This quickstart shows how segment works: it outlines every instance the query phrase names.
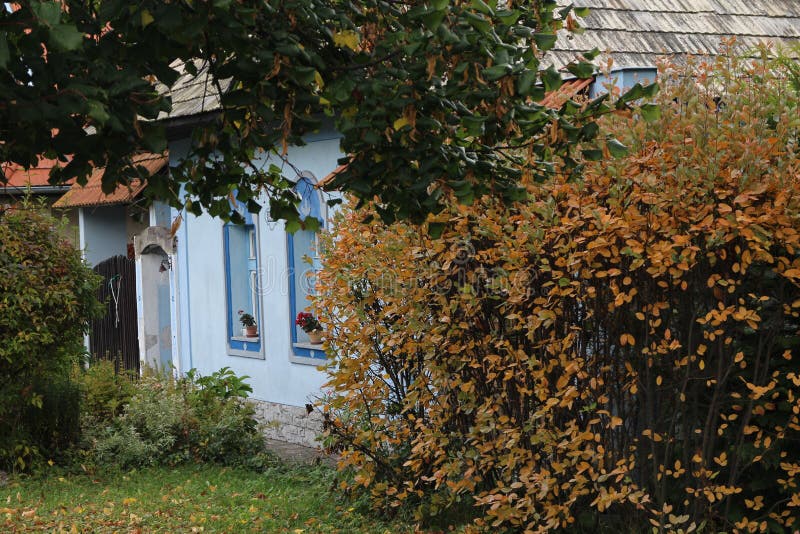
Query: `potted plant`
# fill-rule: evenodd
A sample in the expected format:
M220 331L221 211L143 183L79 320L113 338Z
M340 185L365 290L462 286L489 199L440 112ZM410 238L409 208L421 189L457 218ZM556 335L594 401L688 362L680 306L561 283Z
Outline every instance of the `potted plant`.
M257 337L258 333L256 324L254 316L248 313L245 313L244 310L238 310L239 320L243 327L243 334L247 337Z
M309 312L301 312L297 314L296 325L300 326L308 335L310 343L314 344L318 344L322 343L323 330L322 326L314 315Z

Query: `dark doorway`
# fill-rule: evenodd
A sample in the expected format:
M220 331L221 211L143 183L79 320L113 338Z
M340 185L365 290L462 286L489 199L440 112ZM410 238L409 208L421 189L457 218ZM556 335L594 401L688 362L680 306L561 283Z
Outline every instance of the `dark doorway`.
M103 261L94 267L94 271L104 278L98 293L99 300L106 303L106 314L100 319L93 321L90 333L90 353L94 359L110 360L114 362L117 373L121 370L130 371L138 375L140 370L136 298L136 270L134 261L123 256L114 256Z

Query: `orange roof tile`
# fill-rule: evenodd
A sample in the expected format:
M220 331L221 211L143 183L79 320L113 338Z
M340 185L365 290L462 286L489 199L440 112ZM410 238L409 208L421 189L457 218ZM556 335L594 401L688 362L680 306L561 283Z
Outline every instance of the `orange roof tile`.
M328 183L334 179L338 174L344 171L347 167L347 165L339 165L335 170L330 173L317 182L317 187L324 187Z
M21 166L11 163L2 165L6 182L5 186L17 188L36 187L50 186L51 184L48 182L50 170L55 166L65 165L65 162L59 162L58 160L41 158L35 168L26 170ZM71 181L65 185L70 185Z
M147 185L136 178L128 185L120 184L110 195L102 192L102 178L106 169L102 168L94 171L84 186L73 184L70 190L54 203L52 207L63 208L97 206L130 203ZM159 155L147 153L133 157L134 164L145 167L151 176L165 167L169 161L166 154Z
M592 83L595 78L587 78L585 79L574 79L565 81L559 88L546 94L545 98L539 103L550 108L557 109Z

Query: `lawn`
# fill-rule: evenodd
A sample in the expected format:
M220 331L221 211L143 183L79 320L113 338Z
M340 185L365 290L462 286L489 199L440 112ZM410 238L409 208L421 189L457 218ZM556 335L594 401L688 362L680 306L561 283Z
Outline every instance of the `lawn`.
M411 525L395 522L390 522L361 512L332 492L333 471L325 466L276 467L261 473L240 469L203 465L171 468L152 468L122 473L94 474L65 474L59 471L32 477L12 477L0 490L0 531L19 532L33 531L76 532L200 532L378 533L389 532L396 534L415 531Z

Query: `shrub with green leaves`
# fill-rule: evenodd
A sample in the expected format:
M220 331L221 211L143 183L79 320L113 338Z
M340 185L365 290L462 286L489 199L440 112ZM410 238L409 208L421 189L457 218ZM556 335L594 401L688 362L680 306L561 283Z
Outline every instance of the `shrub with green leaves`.
M95 360L85 371L81 373L79 378L83 388L84 416L97 418L101 420L108 421L121 414L124 407L129 401L135 390L134 381L135 377L128 372L117 372L113 361L107 360Z
M109 420L98 417L86 417L84 431L87 449L96 463L127 467L165 464L171 465L189 461L202 461L258 467L265 461L264 440L259 430L253 406L244 399L252 390L243 377L236 376L229 368L224 368L208 376L199 376L193 369L185 377L176 379L169 375L159 374L144 377L134 385L134 391L120 415Z
M62 427L71 418L66 416L57 424L52 410L74 403L50 403L46 397L59 389L54 384L65 384L71 367L80 359L84 351L83 340L90 318L97 316L101 309L96 297L98 278L84 262L79 252L60 237L58 221L24 205L20 209L0 211L0 468L25 469L38 451L45 452L51 447L63 445L63 438L77 430L75 418L71 417L73 428L68 430ZM50 423L43 423L39 417L50 418Z

